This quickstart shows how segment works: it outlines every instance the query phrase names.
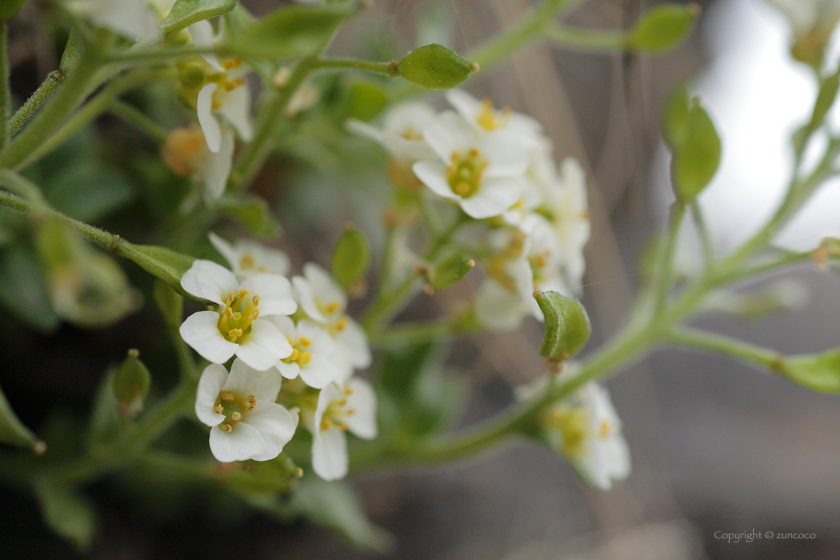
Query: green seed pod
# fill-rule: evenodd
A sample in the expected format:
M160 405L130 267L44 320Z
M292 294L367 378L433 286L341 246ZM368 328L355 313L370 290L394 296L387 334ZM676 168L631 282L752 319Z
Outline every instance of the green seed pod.
M151 381L151 377L147 368L139 359L139 352L132 348L115 373L113 379L112 387L116 398L119 403L121 412L127 416L134 416L142 410L143 401L148 393Z
M427 89L449 89L457 86L465 81L471 73L479 70L478 64L469 62L450 50L438 44L430 44L414 50L407 55L397 64L395 69L398 74L408 81Z
M331 272L333 277L346 292L357 285L363 278L369 264L370 251L368 242L362 233L352 226L348 224L339 238L334 248L331 261Z
M542 292L536 291L534 296L545 317L545 331L544 338L539 350L541 355L555 362L562 362L577 353L587 341L591 332L590 322L587 313L581 304L575 300L563 296L556 292Z
M458 252L451 255L438 264L432 272L429 281L430 286L436 290L441 290L450 286L458 282L475 266L475 262L468 254Z

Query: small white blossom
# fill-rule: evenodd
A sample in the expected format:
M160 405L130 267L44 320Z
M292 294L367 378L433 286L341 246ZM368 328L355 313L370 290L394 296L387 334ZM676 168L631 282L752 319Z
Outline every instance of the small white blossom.
M388 111L384 118L383 126L381 130L361 121L353 119L347 122L347 128L353 132L369 138L380 144L396 161L410 165L421 160L434 158L435 154L423 138L422 131L435 116L437 112L430 105L418 102L407 102L399 105Z
M376 401L374 392L370 385L357 378L353 378L342 388L335 384L328 385L320 392L316 409L308 427L313 435L312 455L313 469L323 480L337 480L345 477L348 470L347 440L345 432L349 431L362 439L374 439L378 432L376 421Z
M281 387L282 378L276 370L256 371L237 358L233 363L229 374L223 365L211 364L204 370L198 384L195 411L200 421L212 428L210 432L210 448L217 461L228 462L249 460L266 461L276 458L294 434L297 424L295 417L282 406L274 402Z
M299 376L305 384L316 389L320 389L333 382L339 381L339 370L334 356L335 350L335 344L327 331L312 321L305 319L300 319L296 325L291 318L284 316L274 316L268 318L286 337L293 349L291 355L278 361L275 367L286 379L294 379Z
M462 116L448 110L435 118L423 131L424 138L438 156L440 160L426 160L415 163L412 168L417 177L437 195L457 202L465 213L477 220L501 215L519 200L523 188L524 176L528 163L526 150L520 135L506 131L495 131L480 135Z
M123 36L136 41L149 42L160 40L161 36L158 26L158 15L151 7L148 0L68 0L64 3L69 11L78 16L87 18L94 24L111 30Z
M303 267L303 276L296 276L291 279L295 297L301 308L307 316L324 327L332 337L336 345L334 360L339 370L339 379L343 380L349 377L354 369L363 369L371 365L372 358L366 334L358 324L346 314L347 296L326 270L314 263L306 263Z
M208 236L212 244L223 257L228 261L235 276L241 280L259 274L277 274L283 276L288 274L290 267L289 257L282 251L268 247L253 241L238 239L232 245L212 232Z
M175 129L169 135L162 149L162 156L167 165L177 174L183 176L189 176L204 186L202 193L205 200L209 203L220 198L225 190L232 166L234 147L234 139L232 131L226 126L220 130L221 137L219 150L215 153L209 150L203 132L195 126L187 129Z
M189 316L181 326L180 333L184 341L210 362L222 364L235 355L252 368L261 371L272 367L281 359L292 355L292 348L286 338L273 323L257 317L273 315L288 315L296 311L297 305L292 298L289 281L280 275L264 274L251 277L239 283L231 271L211 261L196 260L181 280L181 285L189 294L217 303L216 311L202 311Z

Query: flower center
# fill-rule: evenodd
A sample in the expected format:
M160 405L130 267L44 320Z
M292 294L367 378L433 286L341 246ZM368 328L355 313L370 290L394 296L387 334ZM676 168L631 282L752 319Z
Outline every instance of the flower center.
M585 441L590 435L588 427L589 423L589 412L583 408L574 408L570 409L556 409L551 412L547 420L547 424L551 427L559 430L562 434L563 438L562 448L563 453L572 458L581 458L585 453Z
M256 398L252 393L245 397L240 397L229 391L221 391L214 405L214 412L225 415L225 420L219 425L226 433L230 433L237 422L241 421L247 413L253 410L256 406Z
M482 174L489 164L481 155L477 149L472 148L464 158L458 151L453 151L452 156L452 163L446 168L449 185L453 192L463 198L467 198L475 193L479 186Z
M190 128L181 128L173 130L167 138L161 151L165 163L177 174L181 176L188 176L194 171L205 144L204 133L198 128L194 126Z
M312 355L310 351L305 349L312 347L312 343L310 339L306 337L300 337L297 341L293 338L286 338L293 349L291 355L286 358L282 359L282 361L288 364L295 361L302 369L305 366L311 361Z
M512 232L511 238L507 246L500 252L494 255L489 261L486 266L486 273L500 284L511 293L517 293L517 288L516 281L507 270L507 266L510 261L519 258L522 252L525 239L525 235L517 229Z
M235 292L231 292L225 304L224 308L220 313L220 318L217 324L220 331L227 341L235 342L241 337L249 332L251 323L259 316L258 304L259 300L259 295L248 298L248 290L242 289Z
M342 316L328 326L328 331L332 337L344 330L346 326L348 321L346 316L342 314Z
M414 141L419 141L423 139L422 134L412 126L407 126L404 130L399 133L399 137L400 136L407 140Z
M322 418L320 429L325 430L332 428L337 428L344 431L348 431L349 427L345 419L355 413L355 409L346 408L347 398L352 392L351 387L345 387L343 390L344 397L330 403Z
M476 117L476 122L485 129L489 131L504 127L508 122L512 111L508 108L504 108L500 113L494 110L492 102L485 98L482 102L481 107Z

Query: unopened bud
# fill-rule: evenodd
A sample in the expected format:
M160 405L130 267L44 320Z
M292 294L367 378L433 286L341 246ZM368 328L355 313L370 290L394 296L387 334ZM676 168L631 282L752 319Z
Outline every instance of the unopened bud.
M471 73L478 70L478 65L464 59L452 51L438 44L429 44L414 50L407 55L397 64L395 69L398 74L408 81L427 89L448 89L458 86L468 78Z
M131 349L115 373L113 379L112 387L120 408L121 413L125 416L132 417L139 413L142 409L144 399L148 393L151 381L151 377L147 368L139 359L139 350Z

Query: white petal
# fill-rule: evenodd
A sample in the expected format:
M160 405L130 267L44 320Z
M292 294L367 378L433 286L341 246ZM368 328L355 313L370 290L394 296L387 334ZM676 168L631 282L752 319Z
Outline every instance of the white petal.
M300 319L296 327L298 337L306 337L312 342L311 347L305 349L322 356L331 357L335 350L335 343L327 330L311 320L305 319Z
M259 371L263 371L272 367L281 359L291 355L292 349L285 336L279 331L275 325L267 321L258 319L251 323L251 331L243 337L236 351L236 356L248 365Z
M626 441L623 436L617 435L610 439L606 444L606 455L608 463L610 466L610 475L613 480L622 480L627 478L631 473L632 468L629 448Z
M228 123L235 128L241 139L247 142L251 140L253 136L253 131L250 112L251 102L251 96L249 88L244 84L227 93L226 98L217 111L225 120Z
M315 302L315 297L311 286L307 279L302 276L296 276L292 278L293 293L296 300L306 315L315 320L321 322L326 322L326 319L317 306Z
M335 341L338 348L336 351L343 353L348 362L355 368L362 369L369 367L372 362L372 356L366 334L359 324L349 317L345 316L346 323L344 329L337 334Z
M317 431L319 431L323 416L330 404L335 401L340 400L343 396L341 389L335 384L330 384L323 388L319 394L315 412L314 411L313 424L310 430L314 429L316 433L313 433L313 436L317 437Z
M195 406L195 411L198 418L204 424L212 427L218 425L225 419L225 415L214 412L213 408L221 390L228 377L228 373L224 366L217 364L209 364L202 373L197 388L197 392Z
M297 362L286 363L281 360L275 364L275 367L284 378L289 379L294 379L298 377L300 373L300 368Z
M212 26L208 20L203 20L191 25L187 27L194 44L197 49L207 49L212 48L213 34ZM211 53L201 55L203 59L216 69L223 72L223 68L219 63L215 55Z
M482 102L463 90L453 89L446 92L446 99L458 112L462 116L470 121L475 121L481 109Z
M509 331L517 328L523 316L527 314L529 309L527 303L520 297L519 293L513 293L507 290L493 279L487 279L480 285L473 308L480 324L493 331Z
M238 344L226 340L218 329L219 313L212 311L202 311L189 316L181 326L179 331L183 340L204 358L213 363L220 364L224 363L232 357L240 348Z
M312 466L316 474L325 480L339 480L346 476L348 469L347 443L345 433L336 427L320 432L320 437L313 438L312 455Z
M436 194L447 199L459 200L462 198L453 192L447 178L446 166L442 163L437 161L422 161L414 164L412 169L417 177L431 190Z
M237 422L230 433L226 433L220 426L216 426L211 429L209 442L211 451L216 459L221 462L245 461L263 452L266 446L263 436L256 428L244 422Z
M521 190L521 182L511 178L483 178L477 192L468 198L463 198L459 202L464 212L476 219L482 219L501 215L513 205L519 198Z
M272 402L258 402L258 406L253 411L249 412L246 418L247 423L257 429L263 437L265 445L264 452L253 455L252 460L264 461L273 459L279 455L283 448L292 438L296 428L297 422L290 412L280 405Z
M212 261L197 259L183 276L181 280L181 286L189 293L195 296L212 301L218 304L223 305L229 294L238 288L238 282L231 271Z
M345 309L347 300L346 295L339 285L335 282L330 273L320 266L312 262L306 262L303 267L303 272L311 287L316 300L326 304L327 303L337 302L339 306L336 313L341 313Z
M264 371L259 371L252 368L239 359L235 359L231 367L230 376L222 390L238 392L243 396L254 395L258 404L275 401L282 385L282 378L275 369L271 368Z
M353 409L353 414L349 414L346 418L349 430L359 437L365 439L372 439L376 437L378 432L376 420L376 399L374 391L369 384L359 378L353 378L348 384L348 388L353 391L347 396L347 400L346 409Z
M211 243L216 249L225 259L229 264L232 269L235 269L240 257L238 253L232 245L228 243L222 238L212 232L208 232L208 237Z
M297 328L293 320L289 316L283 315L271 315L264 318L264 320L268 321L275 325L286 338L297 338Z
M274 274L260 274L248 278L242 282L241 288L248 290L249 294L259 295L259 307L260 315L289 315L297 311L297 304L292 296L289 280L282 276Z
M447 163L451 162L453 152L458 152L465 155L471 148L475 147L478 137L467 120L456 113L451 111L445 111L436 117L423 131L423 137L437 154Z
M527 153L522 144L504 132L495 132L485 136L479 144L479 150L482 156L487 160L489 165L484 172L484 177L517 176L524 175L528 165Z
M219 85L215 83L210 83L202 87L199 92L196 106L199 123L210 151L216 153L220 151L222 133L220 124L212 112L212 96Z
M310 362L300 368L300 377L307 386L317 389L321 389L333 382L337 381L338 371L333 362L324 356L313 354Z
M204 192L206 200L210 202L217 200L224 194L232 167L234 147L234 140L233 133L225 126L220 128L220 146L218 152L214 153L208 149L207 155L202 164L196 171L205 186ZM211 118L215 123L215 118Z

